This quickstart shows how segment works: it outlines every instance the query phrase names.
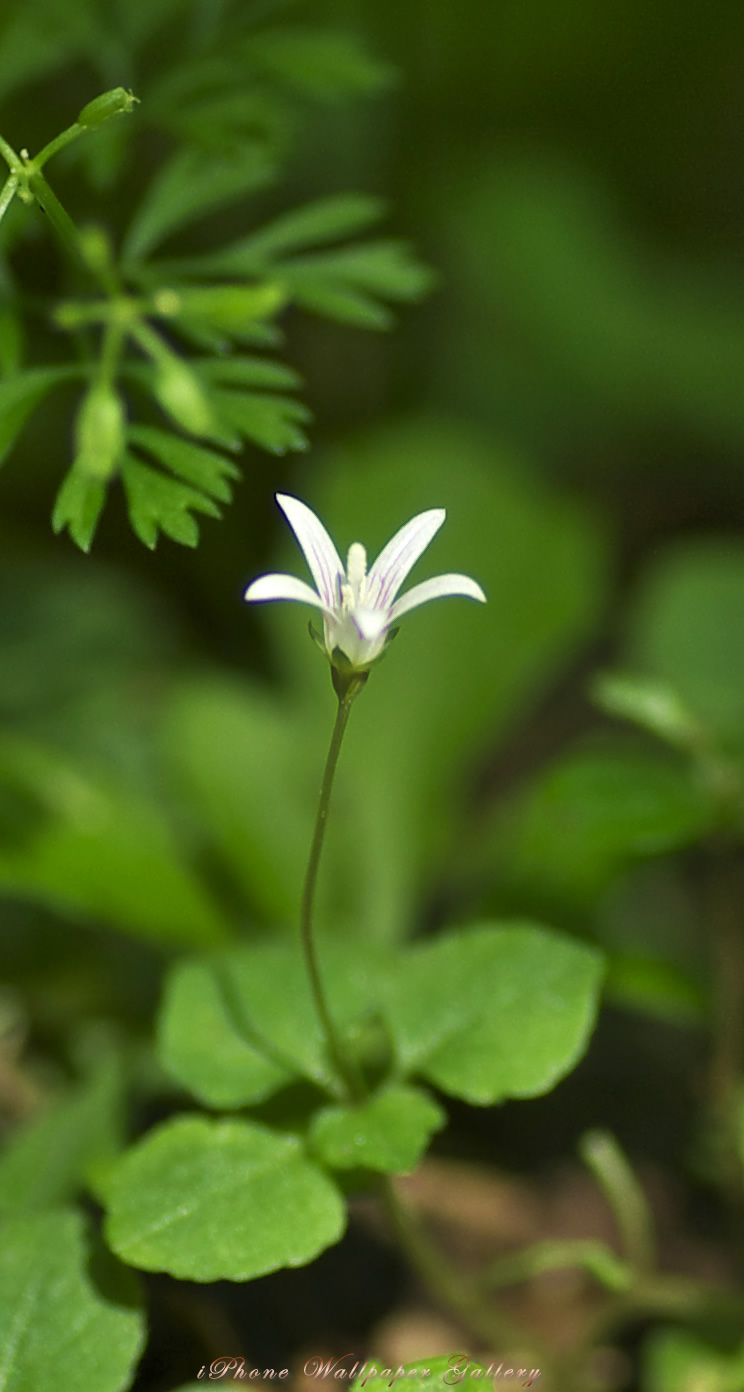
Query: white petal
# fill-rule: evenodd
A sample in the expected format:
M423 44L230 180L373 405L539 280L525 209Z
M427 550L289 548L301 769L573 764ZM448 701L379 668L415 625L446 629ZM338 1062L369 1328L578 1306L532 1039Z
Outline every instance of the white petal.
M248 602L263 602L277 600L291 600L309 604L330 612L320 597L305 581L290 575L273 573L259 577L248 586L243 597Z
M368 606L376 608L388 608L411 569L427 547L445 520L446 513L445 509L431 509L413 518L398 531L373 563L367 579L366 599Z
M389 616L389 622L394 623L404 614L434 599L452 596L470 597L481 602L486 602L486 596L481 587L470 577L456 573L438 576L416 585L393 604Z
M329 609L339 604L339 578L344 575L343 567L333 542L322 523L309 507L299 500L288 495L276 494L276 500L286 517L304 554L322 600Z

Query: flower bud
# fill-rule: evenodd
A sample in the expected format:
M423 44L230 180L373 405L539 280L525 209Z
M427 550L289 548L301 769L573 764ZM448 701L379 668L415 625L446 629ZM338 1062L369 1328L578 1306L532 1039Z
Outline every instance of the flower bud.
M171 313L179 314L183 317L204 321L227 333L238 333L254 324L256 320L265 319L271 316L284 306L288 297L284 287L276 283L267 282L255 285L230 284L182 289L177 292L177 307L171 309Z
M107 480L114 474L123 453L125 442L125 414L123 402L112 386L103 382L98 382L93 385L84 398L75 423L76 467L89 477L100 480Z
M94 128L100 126L113 117L130 112L139 99L120 86L99 96L86 104L79 114L77 120L79 125L89 128Z
M153 393L162 408L181 428L196 436L208 436L215 431L214 413L199 378L181 358L169 354L155 364L155 374L152 386Z

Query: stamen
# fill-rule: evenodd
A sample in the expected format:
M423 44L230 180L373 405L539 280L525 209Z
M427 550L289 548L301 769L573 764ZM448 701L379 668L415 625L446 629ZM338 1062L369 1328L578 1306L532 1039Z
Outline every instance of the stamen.
M357 595L365 579L367 568L367 557L365 547L360 543L354 541L349 548L347 559L347 578Z

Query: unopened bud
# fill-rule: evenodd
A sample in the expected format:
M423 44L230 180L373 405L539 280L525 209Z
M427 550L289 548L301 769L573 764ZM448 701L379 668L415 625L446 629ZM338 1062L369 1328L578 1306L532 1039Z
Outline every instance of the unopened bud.
M214 413L199 378L181 358L170 355L156 363L152 390L162 409L182 428L195 436L209 436L215 431Z
M90 389L83 400L75 425L76 449L76 467L90 478L106 480L113 475L121 459L125 442L125 414L123 402L118 394L109 384L98 382Z
M269 318L285 305L288 297L286 289L280 284L269 282L263 284L253 285L232 284L209 287L199 287L179 290L178 307L170 311L183 317L204 321L216 328L228 332L238 332L259 320Z
M131 112L134 106L140 100L120 86L99 96L86 104L77 117L77 123L88 128L94 128L100 126L113 117Z

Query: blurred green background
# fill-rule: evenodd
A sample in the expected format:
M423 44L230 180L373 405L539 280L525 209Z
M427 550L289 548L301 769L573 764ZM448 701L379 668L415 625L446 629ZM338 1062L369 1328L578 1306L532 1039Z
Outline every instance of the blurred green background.
M412 616L355 711L341 773L321 896L325 930L391 940L491 913L533 917L604 945L610 955L610 1007L587 1065L538 1127L513 1103L508 1125L458 1116L454 1150L496 1153L531 1169L571 1146L585 1125L608 1122L634 1147L671 1163L693 1147L691 1060L701 1060L709 991L707 839L722 813L711 761L730 778L729 823L737 837L743 826L738 771L744 748L744 196L739 172L744 15L741 6L532 0L319 0L305 4L170 0L33 0L0 16L0 131L17 147L43 145L97 92L121 83L142 98L135 116L50 166L49 179L75 218L103 221L118 240L148 180L189 126L188 100L169 118L179 67L223 60L240 25L341 34L359 58L353 80L332 47L294 83L281 129L282 179L191 228L178 249L216 246L309 199L349 190L379 195L389 208L384 235L407 237L436 275L431 294L382 333L289 313L283 355L302 375L313 418L308 455L275 457L252 449L223 521L205 520L195 552L162 539L153 554L133 539L116 495L87 558L49 528L51 501L69 459L72 405L62 392L32 417L0 478L0 876L5 922L0 949L8 1037L27 1038L32 1076L51 1090L78 1074L93 1030L146 1042L164 967L173 954L246 933L292 932L317 782L334 707L327 672L306 634L306 614L294 605L246 611L241 590L262 569L305 569L271 497L277 489L301 495L323 518L341 550L361 539L372 554L417 510L444 505L449 519L413 579L453 569L472 573L489 593L487 611L451 600ZM706 765L598 711L587 695L593 673L616 666L669 683L689 705L713 752ZM0 293L25 308L29 364L62 358L44 299L65 293L65 269L37 210L17 210L24 222L1 266ZM227 121L255 136L250 77ZM141 1060L142 1089L159 1089Z

